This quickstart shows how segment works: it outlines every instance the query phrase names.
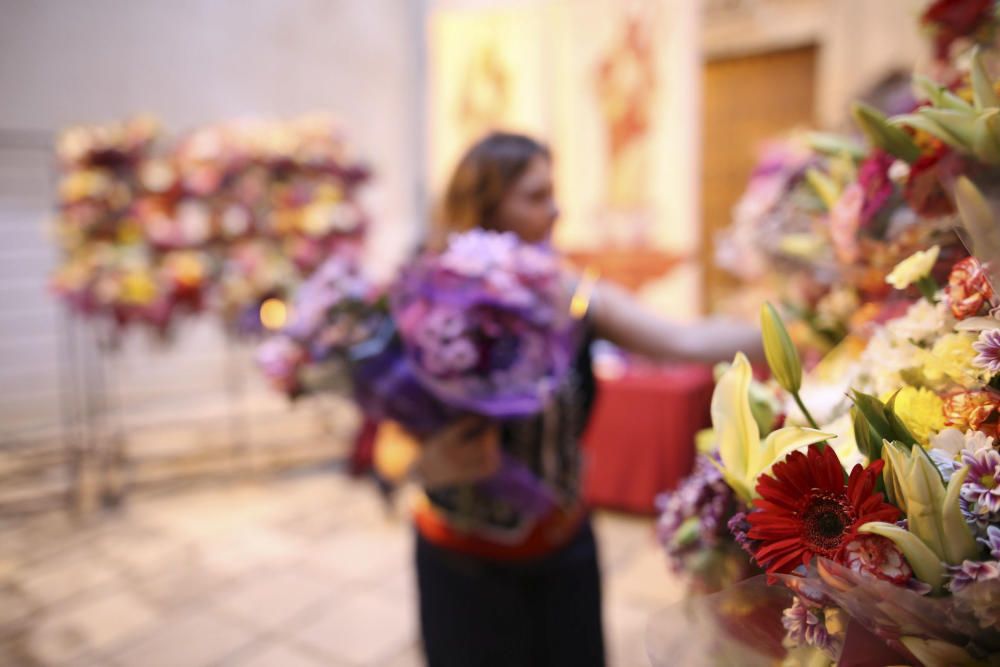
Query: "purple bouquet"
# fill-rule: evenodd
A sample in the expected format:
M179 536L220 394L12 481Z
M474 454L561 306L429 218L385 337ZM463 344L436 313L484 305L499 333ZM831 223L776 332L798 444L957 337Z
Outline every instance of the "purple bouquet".
M372 337L388 314L379 291L366 280L352 256L341 254L330 257L297 291L287 323L279 334L264 342L258 350L257 363L275 387L293 397L339 386L350 387L345 358L353 346Z
M392 295L392 310L406 354L419 381L447 404L495 419L525 416L539 412L569 370L573 356L576 323L570 312L570 294L563 282L558 257L546 246L521 243L514 234L476 230L452 236L444 253L424 255L401 276Z
M375 420L391 419L418 436L430 434L462 415L475 414L494 419L526 417L540 412L569 371L576 347L577 323L570 313L570 294L563 283L558 258L548 247L522 243L514 235L476 230L452 237L444 253L424 255L402 272L390 290L388 300L364 278L356 264L341 255L330 259L298 289L288 325L259 349L258 362L276 387L292 396L323 390L340 390L350 394L368 418ZM499 473L477 486L527 515L541 515L556 505L556 496L523 464L505 455Z

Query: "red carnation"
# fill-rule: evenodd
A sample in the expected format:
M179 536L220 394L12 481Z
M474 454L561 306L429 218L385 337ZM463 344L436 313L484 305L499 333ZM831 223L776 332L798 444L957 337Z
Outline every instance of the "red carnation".
M808 564L815 555L841 562L842 548L855 537L860 526L873 521L895 522L900 517L900 509L883 501L883 494L873 491L884 462L877 460L866 468L856 464L845 486L843 468L833 448L811 445L806 455L796 450L772 467L772 476L762 474L756 488L760 498L754 501L754 511L747 516L751 526L748 537L761 543L756 554L757 561L769 574L793 572L800 564Z
M978 314L984 305L988 305L994 294L984 267L976 258L970 256L956 263L949 274L947 291L949 304L954 317L961 320Z

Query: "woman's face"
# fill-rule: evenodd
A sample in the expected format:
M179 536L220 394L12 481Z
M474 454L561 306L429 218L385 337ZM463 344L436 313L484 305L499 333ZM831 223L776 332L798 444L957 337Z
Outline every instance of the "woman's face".
M531 160L524 172L512 185L501 201L494 226L500 231L510 231L518 235L522 240L530 242L540 242L549 240L559 211L555 201L551 163L545 156L539 155Z

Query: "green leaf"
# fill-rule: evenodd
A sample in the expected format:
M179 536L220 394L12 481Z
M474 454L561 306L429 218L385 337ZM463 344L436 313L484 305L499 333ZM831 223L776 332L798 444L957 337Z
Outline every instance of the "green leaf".
M810 132L806 138L810 148L819 153L830 156L848 155L852 160L861 161L867 156L866 148L853 139L838 134L823 132Z
M1000 164L1000 142L998 138L1000 134L1000 110L994 108L981 114L977 119L974 127L973 150L977 158L981 161L988 164Z
M859 450L870 462L881 458L882 448L882 440L874 431L862 412L855 405L850 411L855 438Z
M890 124L897 126L906 126L926 132L939 139L953 148L962 150L966 150L967 146L953 136L944 128L932 119L918 114L904 114L891 119Z
M977 114L968 112L942 109L924 108L918 112L923 116L932 120L957 141L960 146L967 150L971 149L974 138L974 130Z
M894 429L886 417L884 404L876 397L855 390L851 397L856 406L878 438L882 440L894 440Z
M899 127L889 124L884 114L872 107L863 103L857 102L852 109L852 114L857 124L872 144L909 163L915 162L920 156L920 150L911 137Z
M917 440L902 421L896 414L894 410L895 401L899 392L898 390L892 396L884 409L886 420L892 430L892 440L901 442L908 447L912 447L919 444Z
M971 81L973 89L974 105L977 110L1000 107L1000 102L985 67L979 47L973 49L971 64Z

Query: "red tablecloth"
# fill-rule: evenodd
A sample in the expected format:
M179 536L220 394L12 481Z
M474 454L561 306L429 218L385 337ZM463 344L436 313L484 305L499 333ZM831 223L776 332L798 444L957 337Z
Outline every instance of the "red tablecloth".
M625 376L615 379L599 379L598 395L590 425L584 439L586 466L584 473L584 496L591 505L641 513L654 513L654 499L657 494L673 488L692 469L695 452L694 441L696 432L710 425L710 405L713 383L712 370L705 366L685 365L673 367L644 370L630 370Z

